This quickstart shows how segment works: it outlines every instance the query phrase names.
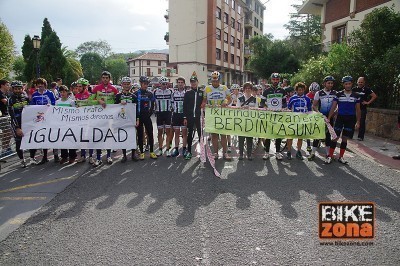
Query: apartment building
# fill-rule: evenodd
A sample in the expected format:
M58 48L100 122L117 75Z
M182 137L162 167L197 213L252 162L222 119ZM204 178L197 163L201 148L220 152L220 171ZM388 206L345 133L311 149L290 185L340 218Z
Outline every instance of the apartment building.
M322 41L324 50L328 51L332 43L340 43L346 40L350 33L359 27L366 15L376 8L386 6L390 7L394 6L395 11L400 11L400 0L306 0L297 12L300 14L306 14L321 15L321 24L323 28L323 36Z
M148 76L150 80L157 82L159 77L163 76L167 77L173 82L177 78L179 74L176 65L172 65L167 64L168 60L168 54L162 53L146 53L142 55L135 58L128 59L127 62L128 63L130 76L133 82L138 82L140 76Z
M179 75L189 78L195 70L201 84L208 84L210 75L214 71L218 71L222 74L222 78L221 82L227 85L237 83L241 84L246 81L248 77L244 72L245 30L244 24L246 13L252 12L256 6L251 4L257 2L258 11L260 14L248 16L249 19L256 19L257 27L252 30L248 37L258 34L262 34L262 15L264 8L258 0L250 0L247 6L245 0L174 0L169 2L169 7L168 12L165 16L169 25L169 32L166 34L165 39L169 45L169 63L176 66L179 71Z

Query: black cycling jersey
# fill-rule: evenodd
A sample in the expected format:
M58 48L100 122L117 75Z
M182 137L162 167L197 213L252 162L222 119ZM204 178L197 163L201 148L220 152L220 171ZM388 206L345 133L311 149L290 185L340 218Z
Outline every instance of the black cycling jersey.
M190 89L186 92L184 96L183 107L183 113L185 118L192 117L200 117L201 113L201 109L200 107L202 103L204 95L204 92L198 88L196 89Z

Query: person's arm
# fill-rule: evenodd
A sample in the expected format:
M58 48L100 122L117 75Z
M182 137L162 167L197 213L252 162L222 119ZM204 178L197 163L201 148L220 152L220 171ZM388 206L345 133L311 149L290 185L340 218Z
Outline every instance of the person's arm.
M319 92L316 92L314 96L314 98L312 102L312 108L315 112L319 112Z
M368 102L364 101L361 103L364 104L369 105L374 102L377 98L378 96L375 94L377 93L371 92L371 98Z
M360 103L358 103L360 102L356 103L356 118L357 122L356 123L355 128L358 129L360 124L361 114Z
M337 105L337 101L333 101L328 117L328 121L329 119L330 121L333 116L335 112Z

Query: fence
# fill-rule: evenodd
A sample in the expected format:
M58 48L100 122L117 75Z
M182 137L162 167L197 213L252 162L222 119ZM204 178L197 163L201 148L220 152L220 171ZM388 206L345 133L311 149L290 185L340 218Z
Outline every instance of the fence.
M5 159L15 154L15 141L13 133L11 126L11 120L10 116L3 116L1 117L0 118L0 161L4 162Z

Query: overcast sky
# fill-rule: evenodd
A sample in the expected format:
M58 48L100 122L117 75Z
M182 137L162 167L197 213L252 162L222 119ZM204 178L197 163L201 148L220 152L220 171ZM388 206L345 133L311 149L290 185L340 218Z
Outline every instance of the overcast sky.
M163 17L168 7L168 0L64 0L0 0L1 20L7 27L13 36L17 51L20 55L25 34L40 36L43 19L47 17L52 27L57 33L63 45L74 51L79 44L88 41L105 40L111 45L113 53L132 52L139 50L164 49L168 48L163 38L168 29L168 25ZM264 14L264 33L272 33L276 39L284 39L288 34L283 25L289 21L289 13L294 11L290 4L302 2L299 0L260 0L266 4L266 10Z

